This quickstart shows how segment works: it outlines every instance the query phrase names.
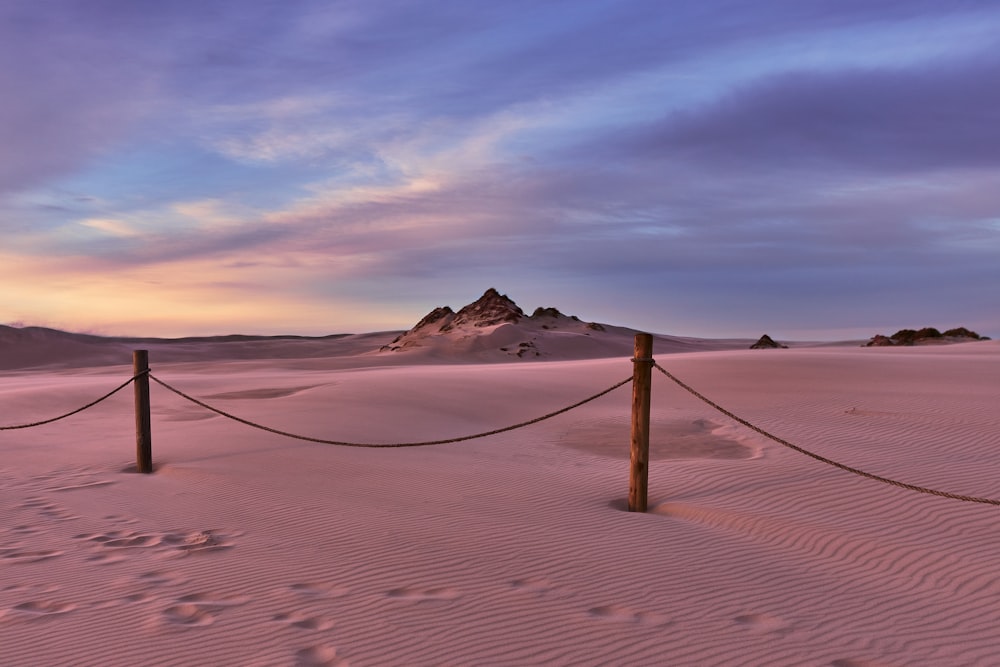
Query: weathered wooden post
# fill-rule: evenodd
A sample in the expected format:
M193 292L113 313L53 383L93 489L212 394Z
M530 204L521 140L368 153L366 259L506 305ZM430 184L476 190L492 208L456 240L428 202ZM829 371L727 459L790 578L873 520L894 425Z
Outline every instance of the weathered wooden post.
M654 362L652 355L652 345L653 339L651 334L641 333L635 335L632 414L630 456L630 471L628 512L645 512L647 508L650 406L651 386L651 373Z
M141 473L151 473L153 469L151 447L151 433L148 354L148 350L133 350L134 395L136 426L136 463L137 471Z

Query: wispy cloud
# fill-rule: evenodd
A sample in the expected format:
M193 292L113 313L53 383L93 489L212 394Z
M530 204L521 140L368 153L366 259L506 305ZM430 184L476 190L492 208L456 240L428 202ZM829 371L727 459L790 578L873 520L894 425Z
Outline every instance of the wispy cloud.
M122 237L136 237L139 233L126 222L119 220L103 218L89 218L80 222L81 225L88 227L113 236Z

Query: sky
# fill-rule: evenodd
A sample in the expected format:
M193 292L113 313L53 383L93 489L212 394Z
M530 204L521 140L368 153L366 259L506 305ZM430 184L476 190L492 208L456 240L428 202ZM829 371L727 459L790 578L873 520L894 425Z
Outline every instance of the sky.
M548 305L588 320L677 335L825 340L861 338L905 328L962 326L1000 337L1000 3L994 0L504 0L162 0L0 0L0 324L45 326L106 335L323 334L406 329L436 306L461 307L493 286L527 311Z

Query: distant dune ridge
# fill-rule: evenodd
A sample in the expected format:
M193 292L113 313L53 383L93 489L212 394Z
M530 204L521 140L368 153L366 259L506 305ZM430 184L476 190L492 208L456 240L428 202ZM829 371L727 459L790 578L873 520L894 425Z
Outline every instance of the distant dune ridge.
M133 349L149 349L152 362L240 359L307 358L353 355L362 350L376 349L396 333L340 334L316 337L285 335L268 336L230 335L168 339L137 337L108 337L66 332L48 328L32 327L17 328L0 325L0 370L8 370L39 367L76 367L119 364L129 360Z
M135 475L135 418L130 390L65 420L30 429L0 430L0 664L22 667L172 665L235 667L358 667L392 665L812 665L828 667L923 665L995 666L1000 633L995 617L1000 553L997 507L914 493L822 464L739 425L654 371L650 422L649 513L622 512L628 492L631 388L626 385L558 417L479 439L430 447L375 450L309 443L232 421L152 384L153 475ZM585 323L547 307L528 315L494 289L465 309L436 308L410 331L322 337L103 338L41 329L0 329L0 426L23 424L65 413L102 395L131 376L131 348L149 348L153 375L232 415L304 436L362 443L428 441L493 431L564 408L632 376L632 329ZM794 344L776 354L747 349L753 339L723 341L657 336L653 349L660 364L727 409L796 445L875 474L956 493L1000 499L1000 341L894 348Z

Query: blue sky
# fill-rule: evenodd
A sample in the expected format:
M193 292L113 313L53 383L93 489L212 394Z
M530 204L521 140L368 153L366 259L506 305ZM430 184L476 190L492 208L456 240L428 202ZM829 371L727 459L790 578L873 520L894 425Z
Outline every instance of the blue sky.
M43 325L112 335L319 334L408 328L435 305L462 306L494 286L528 310L550 305L581 318L682 335L826 339L862 337L906 327L965 325L989 336L1000 332L1000 2L733 0L414 1L250 1L0 0L0 322Z

